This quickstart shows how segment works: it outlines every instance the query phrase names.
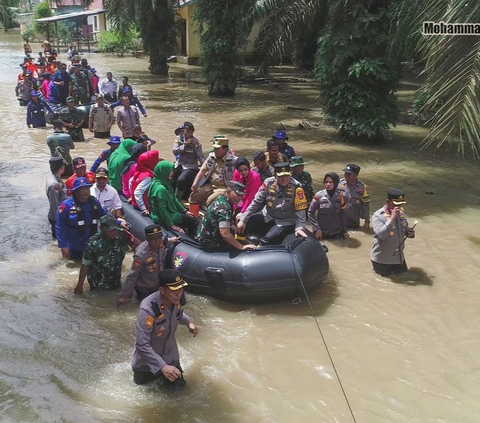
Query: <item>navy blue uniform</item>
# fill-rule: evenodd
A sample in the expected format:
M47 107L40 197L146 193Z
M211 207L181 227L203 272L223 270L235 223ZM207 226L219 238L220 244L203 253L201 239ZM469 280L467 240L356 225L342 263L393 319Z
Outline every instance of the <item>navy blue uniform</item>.
M46 127L45 109L52 113L52 111L49 106L43 99L39 99L39 101L30 101L27 105L27 125L31 125L35 128L40 127Z
M97 232L97 224L100 217L106 214L97 199L91 196L86 203L75 203L73 195L61 203L57 211L55 228L59 248L68 248L72 258L81 258L88 239Z
M90 171L92 172L96 172L96 171L102 162L107 161L107 165L110 156L112 152L111 149L106 149L100 154L91 167Z

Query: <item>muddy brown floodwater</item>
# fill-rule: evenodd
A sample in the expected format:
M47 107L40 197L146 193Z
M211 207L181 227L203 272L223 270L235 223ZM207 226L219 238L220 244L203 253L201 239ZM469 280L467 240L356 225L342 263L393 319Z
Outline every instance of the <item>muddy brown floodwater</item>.
M361 179L371 186L371 212L382 206L388 186L405 189L409 221L419 220L416 239L407 241L406 256L412 274L396 281L379 277L372 272L369 255L373 235L354 230L351 241L328 242L331 270L326 285L311 294L312 306L337 371L337 376L305 299L298 305L288 301L263 305L234 305L203 296L188 295L187 310L200 327L200 335L194 339L181 327L177 335L189 390L170 397L150 387L134 386L130 364L138 302L133 301L120 310L115 307L115 292L92 293L87 289L82 298L73 295L79 267L65 262L49 234L44 186L49 170L45 137L52 129L26 129L25 110L17 105L13 92L23 52L19 33L0 34L0 79L4 95L1 105L0 208L0 334L0 413L2 422L174 422L354 422L480 422L480 340L479 285L480 255L480 172L478 166L451 153L433 155L418 148L424 129L399 124L390 143L374 147L346 145L337 141L333 130L323 126L300 130L297 125L304 120L314 124L321 122L320 112L286 108L291 107L317 109L317 91L314 81L239 87L235 99L209 98L202 84L187 83L182 66L172 65L170 79L148 75L146 59L95 54L85 55L102 76L110 69L119 80L126 73L148 111L148 118L142 118L142 127L155 140L162 156L172 160L173 129L187 119L195 124L197 137L206 145L213 134L226 134L239 154L250 156L263 145L279 123L283 124L296 151L304 156L319 190L325 171L340 172L349 161L362 165ZM106 143L98 139L76 144L75 154L82 155L90 165ZM416 85L410 82L398 93L405 109ZM290 69L278 68L277 76L300 76ZM131 255L126 255L125 271L131 263Z

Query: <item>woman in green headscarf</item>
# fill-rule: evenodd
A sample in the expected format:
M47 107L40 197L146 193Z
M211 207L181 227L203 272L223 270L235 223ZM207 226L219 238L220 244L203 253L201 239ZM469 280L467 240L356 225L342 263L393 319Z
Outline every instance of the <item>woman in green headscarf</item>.
M195 236L198 224L197 220L193 214L187 211L175 195L171 180L173 176L173 163L166 161L161 161L156 166L154 170L154 177L150 187L148 196L151 207L150 217L154 220L154 222L163 226L183 233L186 229L190 236Z
M108 162L109 180L109 184L116 189L120 193L122 193L122 184L121 175L124 168L124 164L126 160L130 158L132 149L137 143L133 140L129 139L125 139L115 151L111 155Z

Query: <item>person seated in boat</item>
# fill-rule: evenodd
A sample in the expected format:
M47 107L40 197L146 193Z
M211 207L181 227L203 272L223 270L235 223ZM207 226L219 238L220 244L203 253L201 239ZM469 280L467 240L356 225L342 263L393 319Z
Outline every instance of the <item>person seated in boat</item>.
M276 175L271 178L266 179L260 188L253 201L239 220L237 226L239 233L256 234L262 234L259 245L279 244L288 235L293 233L297 236L307 237L306 228L306 211L309 206L301 184L291 177L289 162L278 163L274 166Z
M233 207L238 203L245 194L246 186L236 181L231 181L228 186L225 192L216 198L208 208L199 226L197 235L201 248L208 251L217 250L227 250L232 247L238 250L256 249L253 244L248 244L244 245L237 240L232 229L234 226L234 211Z
M165 248L171 244L179 241L178 237L168 237L162 233L162 226L155 224L146 226L144 230L146 238L135 250L130 271L125 281L125 283L117 301L117 306L123 306L127 300L133 297L134 290L136 292L138 300L141 301L145 298L158 290L159 284L159 274L164 270L165 252Z
M266 159L269 165L273 166L277 163L284 163L289 161L287 156L283 155L279 150L279 146L277 140L275 139L271 139L267 141L266 146Z
M131 198L132 194L130 190L130 181L134 175L136 171L137 167L137 163L139 156L147 151L147 147L142 143L137 143L132 149L130 158L125 161L123 169L121 175L122 189L122 193L125 197L131 204Z
M237 205L235 209L237 213L236 220L238 221L243 213L244 213L253 200L261 185L262 185L262 181L258 173L250 169L250 165L248 159L244 157L238 157L235 163L235 170L233 176L233 180L241 183L246 186L245 194Z
M284 130L279 130L273 135L273 139L275 139L276 140L279 147L279 152L285 157L289 160L294 156L296 155L295 152L294 148L285 142L289 139L289 138Z
M91 188L91 195L95 197L100 203L102 207L107 213L111 213L116 217L122 217L122 203L116 190L108 184L109 179L108 176L108 170L103 167L99 167L95 173L96 181Z
M174 172L173 184L175 187L175 194L179 200L186 198L190 195L190 188L199 170L199 165L202 166L205 160L204 154L202 149L202 145L198 139L193 135L195 129L193 124L186 121L183 125L183 137L177 136L173 148L173 153L177 159Z
M275 176L275 172L273 166L269 165L267 161L265 152L261 151L256 151L253 156L253 161L251 165L252 170L259 174L263 183L267 178Z
M90 237L86 243L77 284L74 290L75 294L83 295L83 289L85 278L87 278L91 290L108 290L115 289L121 286L121 275L122 263L129 246L138 246L141 242L127 231L124 231L119 225L114 216L107 214L99 218L100 230Z
M154 177L149 190L148 198L151 209L150 216L154 222L161 225L166 228L170 228L181 233L187 232L191 237L195 236L198 224L196 217L184 207L180 201L175 195L171 181L173 176L173 163L166 161L161 161L155 166L154 173Z
M302 186L306 195L308 203L311 203L315 193L313 189L313 181L310 173L304 170L304 166L309 162L304 162L303 157L301 156L292 156L290 162L290 166L292 170L292 177L299 182Z
M67 188L67 194L72 195L74 184L76 179L80 177L85 177L88 181L91 184L95 183L96 178L95 177L95 173L86 170L87 166L85 161L83 157L75 157L72 162L74 173L66 180L65 185Z
M210 153L202 165L191 186L191 194L189 198L190 210L194 215L198 217L200 206L202 204L210 205L216 198L224 193L227 187L227 184L233 180L234 165L237 157L229 151L229 139L222 135L218 135L213 138L213 146L214 151Z
M31 100L27 105L27 115L26 119L27 127L30 128L46 127L46 123L45 110L51 113L53 111L45 100L40 98L40 93L37 91L31 91L30 96Z
M91 172L96 172L96 171L101 164L105 161L106 161L108 166L109 159L111 155L119 146L121 142L121 140L119 136L111 136L108 142L107 143L110 147L110 148L102 151L102 152L97 158L93 164L90 169Z
M159 161L159 154L158 150L151 150L140 155L137 162L137 168L131 181L131 187L132 197L131 195L132 204L135 208L141 211L143 216L150 216L150 204L148 198L148 193L154 174L155 167Z
M307 214L311 224L314 235L318 239L336 239L349 237L346 227L344 216L344 212L346 208L345 199L341 191L337 190L340 179L339 175L334 172L325 173L324 182L325 189L318 191L311 202Z
M124 168L125 161L130 158L133 147L137 144L134 140L130 139L124 139L120 144L117 149L111 153L108 163L108 168L110 181L110 185L116 189L120 194L122 191L122 185L121 174Z

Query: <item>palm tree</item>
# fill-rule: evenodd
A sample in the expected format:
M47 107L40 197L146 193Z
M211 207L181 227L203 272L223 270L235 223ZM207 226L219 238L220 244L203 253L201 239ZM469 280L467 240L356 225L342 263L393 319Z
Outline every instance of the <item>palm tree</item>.
M18 0L0 0L0 22L6 32L10 26L15 15L13 8L18 6Z
M461 0L405 0L398 3L390 27L385 29L390 40L389 57L392 62L420 57L425 61L424 72L428 78L424 88L429 94L429 98L423 108L423 113L435 113L429 123L431 129L423 144L424 147L432 146L439 148L446 144L455 144L462 153L467 145L480 158L480 38L472 36L457 36L439 35L427 37L421 34L423 21L455 23L468 22L480 22L480 2L472 2ZM256 50L264 66L278 59L295 40L302 28L309 27L320 17L325 16L332 7L344 7L350 0L258 0L254 16L255 20L263 22L256 44ZM331 22L327 22L325 28L327 32Z
M175 10L176 2L172 0L104 0L104 6L108 17L112 22L114 27L122 34L129 34L132 24L136 23L142 37L143 46L150 56L150 65L149 69L152 74L167 74L168 69L167 60L174 52L176 44Z

